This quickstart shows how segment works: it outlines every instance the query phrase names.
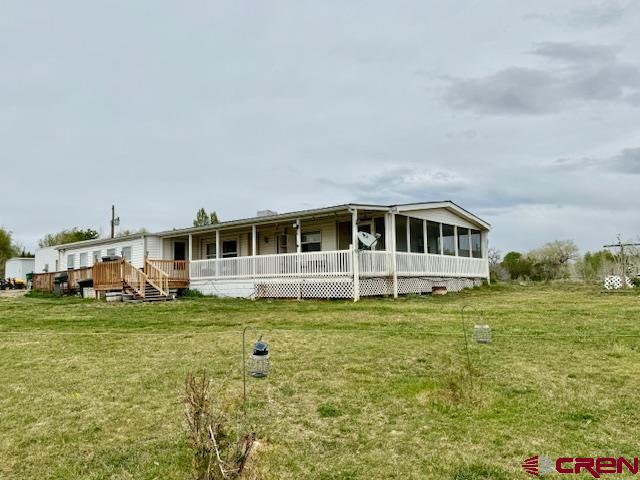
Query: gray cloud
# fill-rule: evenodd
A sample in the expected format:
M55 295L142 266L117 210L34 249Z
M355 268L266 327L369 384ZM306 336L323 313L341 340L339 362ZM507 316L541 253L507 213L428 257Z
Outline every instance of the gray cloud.
M624 149L617 155L612 158L612 167L623 173L640 174L640 147L635 148L630 148Z
M573 63L598 62L608 62L614 60L620 48L608 45L600 45L558 42L543 42L536 44L534 49L531 52L532 54L556 60Z
M538 20L560 26L567 26L579 28L605 27L616 23L620 21L633 10L633 4L629 3L623 4L616 1L604 1L597 3L578 7L572 9L566 13L529 13L523 16L527 20Z
M592 45L573 43L548 42L537 44L530 53L540 57L555 60L547 69L515 67L510 67L483 77L452 80L445 99L454 107L485 114L522 115L548 114L581 104L596 101L610 101L637 105L640 92L640 67L620 61L616 48L606 45Z

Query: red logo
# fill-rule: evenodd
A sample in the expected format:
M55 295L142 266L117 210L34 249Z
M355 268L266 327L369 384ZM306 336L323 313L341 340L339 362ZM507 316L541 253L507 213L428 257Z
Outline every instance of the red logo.
M584 457L561 457L556 459L555 462L544 456L535 456L525 460L522 464L522 467L525 472L533 476L540 477L548 473L569 474L579 474L588 473L594 478L599 478L603 475L627 473L637 475L639 471L639 461L638 457L628 460L623 457L596 457L592 458Z

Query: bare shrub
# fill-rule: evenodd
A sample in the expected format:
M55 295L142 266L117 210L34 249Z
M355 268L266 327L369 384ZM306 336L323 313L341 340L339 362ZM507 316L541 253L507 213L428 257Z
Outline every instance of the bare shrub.
M229 480L241 478L255 440L254 434L239 422L234 426L221 407L220 403L212 398L211 385L205 374L199 378L188 372L185 382L185 416L188 430L189 444L193 452L192 466L193 470L193 478L197 480Z

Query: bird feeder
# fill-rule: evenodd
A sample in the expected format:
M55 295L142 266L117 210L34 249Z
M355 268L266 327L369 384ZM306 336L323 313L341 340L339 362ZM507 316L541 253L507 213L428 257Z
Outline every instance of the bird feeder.
M251 376L255 378L263 378L268 375L270 367L268 344L266 342L262 341L261 336L255 344L251 355L247 360L247 368Z
M477 323L474 327L474 337L477 343L482 344L487 344L491 343L491 330L490 326L486 324L482 325L477 325Z

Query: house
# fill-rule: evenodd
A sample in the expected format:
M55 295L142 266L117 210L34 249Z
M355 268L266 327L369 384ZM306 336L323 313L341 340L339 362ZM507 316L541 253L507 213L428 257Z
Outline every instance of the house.
M208 294L237 297L330 298L359 298L364 296L430 292L434 286L442 286L453 291L479 284L489 277L487 254L489 224L451 201L392 205L348 204L279 214L269 210L262 211L255 217L223 222L213 225L140 234L112 239L97 239L41 249L36 252L36 271L41 272L93 268L94 287L98 290L129 289L141 296L151 288L167 295L171 289L188 287ZM358 241L358 231L379 235L378 242L369 250ZM102 262L101 257L121 255L123 264L116 268L112 262Z
M35 270L35 259L33 258L13 257L15 258L8 259L5 264L5 278L15 279L20 281L26 283L27 274L33 273Z

